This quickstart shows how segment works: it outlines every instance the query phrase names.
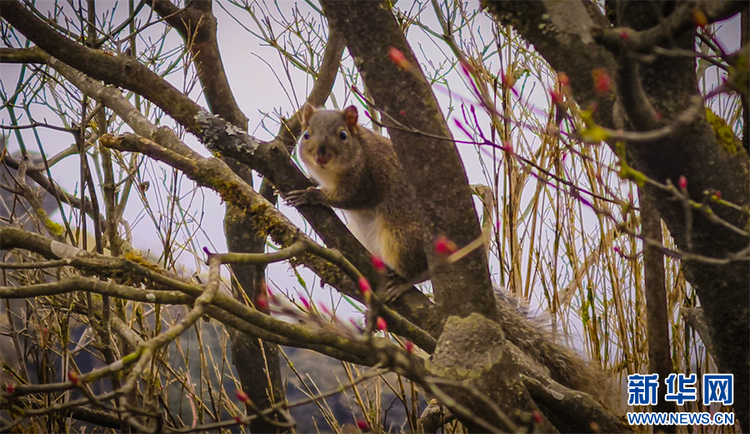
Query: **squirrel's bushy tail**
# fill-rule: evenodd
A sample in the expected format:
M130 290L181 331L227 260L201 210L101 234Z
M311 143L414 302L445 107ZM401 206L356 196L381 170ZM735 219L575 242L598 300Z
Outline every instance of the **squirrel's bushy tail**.
M604 372L585 359L574 350L560 343L548 326L533 318L529 317L528 313L514 303L509 295L504 290L498 289L496 295L501 326L505 333L506 339L516 346L519 350L541 365L547 368L552 379L568 388L585 392L602 401L611 397L611 385Z

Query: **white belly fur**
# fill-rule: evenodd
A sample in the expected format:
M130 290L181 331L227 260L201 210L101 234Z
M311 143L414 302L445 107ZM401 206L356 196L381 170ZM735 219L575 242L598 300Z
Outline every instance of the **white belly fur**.
M382 217L377 214L374 210L345 210L350 229L355 236L367 249L370 253L379 257L390 267L396 269L398 258L396 257L397 251L390 232L386 230Z

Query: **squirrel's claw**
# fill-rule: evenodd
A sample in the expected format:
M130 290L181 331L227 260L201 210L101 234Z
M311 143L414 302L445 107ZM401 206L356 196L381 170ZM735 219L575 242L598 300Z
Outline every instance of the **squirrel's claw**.
M284 198L286 203L291 206L297 206L306 204L304 198L306 190L294 190L287 193Z
M285 200L288 204L296 207L302 205L314 205L322 203L322 193L317 187L309 187L304 190L295 190L288 192L285 196Z

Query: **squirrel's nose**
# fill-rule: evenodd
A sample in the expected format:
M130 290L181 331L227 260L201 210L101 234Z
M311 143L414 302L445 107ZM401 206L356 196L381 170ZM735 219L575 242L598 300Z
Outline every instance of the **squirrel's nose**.
M319 166L323 166L329 161L330 157L326 151L327 151L326 146L322 145L318 147L316 154L316 162Z
M326 165L329 160L329 157L324 155L317 155L315 160L318 165L318 166L322 167Z

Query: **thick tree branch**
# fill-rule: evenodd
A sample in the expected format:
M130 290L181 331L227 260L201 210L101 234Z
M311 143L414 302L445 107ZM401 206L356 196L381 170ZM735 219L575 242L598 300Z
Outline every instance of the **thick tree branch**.
M623 51L647 52L659 45L669 42L675 37L695 27L695 20L696 14L704 14L707 24L726 19L740 12L747 6L747 2L743 0L726 1L704 0L700 1L690 1L682 3L676 10L656 25L646 30L640 31L634 31L629 28L596 29L597 41L615 53Z
M162 147L184 157L191 157L196 154L178 140L171 131L156 127L127 101L120 92L113 88L106 87L57 60L47 55L46 60L49 64L85 93L98 100L109 107L140 135L146 137L153 137ZM349 232L330 208L317 206L303 208L303 213L309 221L318 222L316 229L328 245L337 246L353 263L371 281L377 281L377 273L372 266L368 255L362 246ZM392 307L424 329L432 333L439 329L439 323L430 314L430 302L418 289L413 288L393 303ZM319 262L318 266L309 264L323 280L345 293L350 294L356 298L360 296L359 290L356 284L343 277L335 268ZM292 171L299 175L305 185L309 184L297 167L293 165L285 151L271 153L283 167L290 166ZM219 123L218 127L228 140L234 138L225 131L226 123ZM399 327L394 324L390 328L395 332ZM280 147L273 147L272 150L280 150Z
M536 379L524 376L523 381L531 396L538 405L548 411L544 414L552 414L551 421L563 432L574 432L583 433L587 432L600 433L633 432L632 428L624 423L622 419L610 412L600 403L587 394L571 390L557 384L552 383L545 385Z
M217 118L213 119L209 114L176 89L133 59L106 55L79 45L56 33L16 2L5 2L0 14L44 50L45 46L53 56L63 58L67 64L93 77L134 91L148 98L209 146L248 165L266 177L281 191L301 190L311 186L310 182L292 162L283 144L278 141L262 142L238 130L234 134L232 126ZM376 281L377 273L372 266L369 255L330 208L321 206L304 206L299 210L328 246L334 246L343 252L370 281ZM435 334L441 325L430 316L430 302L419 290L414 287L391 304L421 327ZM82 85L90 87L89 95L103 95L112 99L117 96L90 79L79 77L76 81ZM199 112L203 121L210 120L220 129L206 136L197 121ZM117 113L125 119L136 118L139 113L131 106L126 113ZM64 69L63 65L50 60L49 64L59 70Z
M179 32L192 56L210 111L219 115L228 122L246 131L247 127L247 117L241 111L228 82L217 40L217 24L216 19L212 12L212 1L191 1L182 11L168 0L159 0L149 4L168 24Z
M603 47L595 43L590 31L593 26L601 26L601 20L593 21L584 2L576 1L559 2L553 1L485 1L481 3L500 23L513 25L523 38L533 44L554 70L566 73L569 78L573 97L581 108L586 109L596 108L593 114L596 123L611 128L615 126L612 110L614 104L611 93L603 97L596 92L592 72L596 70L614 71L616 66L612 55Z
M307 236L302 233L281 213L245 183L221 161L215 158L207 159L201 157L197 154L187 157L165 148L150 140L130 135L117 137L106 136L101 139L101 143L105 146L120 150L143 153L157 160L162 161L179 170L199 184L213 189L219 193L225 201L231 201L238 207L255 216L255 230L265 235L270 235L275 242L284 247L288 246L300 239L313 243ZM307 256L301 256L298 260L312 269L324 279L352 298L363 300L355 279L348 278L348 282L335 279L338 273L323 271L330 269L326 262L313 259ZM383 316L392 322L394 333L403 333L426 347L429 351L431 346L429 336L421 332L400 315L390 309L386 309ZM186 145L181 145L186 153L189 149ZM409 330L418 334L413 335Z
M431 374L447 384L440 387L447 395L436 397L444 405L472 431L488 432L487 424L505 431L516 432L517 428L507 415L514 414L517 418L522 414L528 415L539 410L523 384L521 374L524 364L505 339L503 331L498 324L478 314L472 314L464 319L454 316L449 317L438 342L438 347L426 366ZM555 427L543 416L537 428L542 432L556 432ZM465 409L470 409L467 415Z
M0 48L0 63L19 63L23 64L42 63L46 63L46 57L44 52L36 47L24 48L4 48Z
M217 21L213 14L211 1L192 1L182 11L167 0L152 2L152 8L179 32L190 52L210 111L242 130L247 132L247 118L238 106L228 82L217 40ZM232 336L233 360L245 390L249 393L250 399L258 405L265 407L273 405L277 399L282 400L285 395L282 383L277 346L270 343L262 346L254 335L236 334ZM265 236L255 229L254 215L244 212L233 203L227 202L224 226L227 245L231 251L252 253L261 252L265 249ZM231 282L238 295L244 292L250 299L255 300L263 290L264 266L235 264L232 269L235 278ZM231 158L225 158L226 164L249 185L253 184L252 173L248 167ZM276 432L279 427L263 418L258 418L251 423L251 431ZM251 387L251 385L263 384L268 377L272 391L267 391L265 387Z
M430 88L392 12L379 2L322 1L323 7L331 27L341 32L376 105L382 108L387 115L410 127L446 138L451 135ZM454 143L447 140L438 140L398 129L389 131L407 179L415 189L419 204L424 212L426 251L431 267L440 261L432 246L438 235L446 235L462 248L482 236L465 173ZM465 316L477 312L491 318L497 317L489 276L486 257L481 249L477 249L458 263L435 268L431 276L437 303L444 317L451 315ZM402 69L388 57L393 49L401 51L410 67ZM379 38L364 38L363 34L377 34Z
M47 24L36 17L18 1L3 2L3 7L0 11L0 17L6 20L43 50L55 58L62 59L69 65L96 79L121 86L145 96L181 123L190 131L199 135L200 131L194 118L201 108L178 90L131 56L112 56L76 43L51 29Z
M668 136L660 135L647 142L628 143L625 164L631 164L648 178L664 185L668 180L675 186L682 175L687 179L687 194L694 202L701 202L709 191L721 191L722 198L741 207L750 206L750 160L743 147L717 139L717 135L703 115ZM618 70L617 59L603 47L595 44L590 32L594 24L579 3L550 1L532 2L485 2L498 21L514 25L524 38L530 41L554 68L569 74L575 100L585 109L597 98L593 82L588 78L595 67L612 73ZM686 278L693 284L700 298L716 346L720 370L734 373L738 396L735 407L743 428L750 424L750 330L750 283L747 279L750 269L746 261L715 265L692 262L684 264ZM632 75L627 80L642 87L643 96L629 104L624 96L628 89L612 88L606 98L600 98L593 118L598 125L649 129L645 122L634 125L627 124L655 113L668 124L674 122L696 98L700 98L693 58L667 58L657 56L648 63L641 63L637 69L624 69ZM643 187L653 196L661 218L666 222L680 249L703 256L715 258L730 257L748 248L747 238L703 215L685 207L667 192L648 184ZM665 20L670 30L669 47L692 51L694 40L692 25L692 2L684 2ZM619 2L618 21L636 31L647 31L663 24L653 12L654 4L641 2ZM733 208L718 207L711 210L734 228L745 228L748 223L747 215ZM704 2L706 16L718 19L732 13L738 2ZM617 115L612 104L611 91L616 93L627 119ZM638 101L647 102L654 109L644 113Z
M108 276L126 272L141 276L144 284L158 289L148 290L112 283L103 282L97 279L77 276L59 282L15 287L0 287L0 299L13 299L66 293L84 290L125 299L149 303L177 304L189 305L204 293L204 288L164 274L128 260L109 257L81 250L65 244L50 240L39 235L13 228L1 228L0 233L0 249L21 248L40 254L50 259L65 259L70 266ZM218 319L230 319L232 327L251 332L261 338L280 344L312 349L317 351L329 347L355 355L359 359L351 361L372 366L380 362L365 339L358 341L335 333L312 329L307 326L292 324L278 320L245 305L222 293L216 293L206 311L209 315L220 314ZM225 315L235 316L238 320L233 320ZM334 357L342 354L328 354ZM244 322L244 326L236 321Z
M205 308L207 314L234 328L251 333L265 340L280 344L310 349L332 357L341 357L352 362L372 366L380 362L368 344L325 331L313 329L307 326L294 324L274 319L243 305L223 294L216 294L214 304ZM174 305L189 305L204 293L203 288L195 285L183 284L181 290L150 290L104 282L97 279L76 276L56 282L18 287L0 287L0 299L12 299L63 294L79 291L88 291L93 293L146 303L156 303ZM92 372L86 376L80 378L85 381L94 381L113 371L112 368ZM170 333L164 332L159 337L159 343L169 338ZM17 388L16 393L22 394L27 392L25 388ZM189 287L192 295L182 293Z

